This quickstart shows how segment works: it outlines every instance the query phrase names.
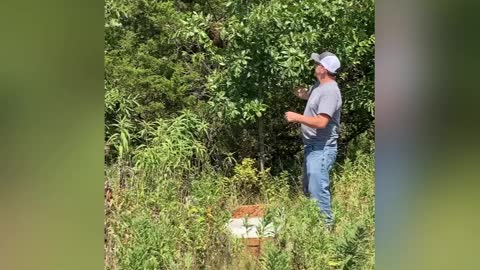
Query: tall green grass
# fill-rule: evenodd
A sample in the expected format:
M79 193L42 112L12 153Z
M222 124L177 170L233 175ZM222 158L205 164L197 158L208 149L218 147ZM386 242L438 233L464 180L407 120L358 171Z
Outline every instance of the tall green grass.
M261 173L256 169L253 160L245 159L236 165L233 176L229 177L212 170L189 171L187 164L178 174L152 169L146 174L144 167L134 167L123 188L120 182L121 163L106 167L106 185L113 190L113 198L106 206L105 235L105 257L106 269L297 269L374 269L374 165L373 154L367 150L353 153L343 164L337 165L333 172L333 208L337 223L335 233L328 233L323 226L318 209L312 201L304 197L297 188L292 188L288 181L301 177L286 171L274 177L268 171ZM279 232L262 250L262 255L257 259L244 255L241 241L232 238L226 226L232 209L243 203L267 203L268 207L265 219L274 223ZM187 152L193 159L196 151ZM161 144L160 149L169 148Z

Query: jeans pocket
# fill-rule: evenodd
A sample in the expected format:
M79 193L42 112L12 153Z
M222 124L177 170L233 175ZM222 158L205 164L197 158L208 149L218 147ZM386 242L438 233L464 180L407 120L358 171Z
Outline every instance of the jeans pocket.
M322 164L321 166L322 170L327 172L331 170L333 166L336 159L337 154L337 150L335 149L327 149L323 151L322 160Z

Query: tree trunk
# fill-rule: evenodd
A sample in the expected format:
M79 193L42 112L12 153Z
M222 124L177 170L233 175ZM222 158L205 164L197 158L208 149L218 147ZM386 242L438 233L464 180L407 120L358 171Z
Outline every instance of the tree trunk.
M265 145L264 139L265 135L264 134L264 116L262 115L258 120L258 133L259 139L258 137L259 147L259 155L260 171L263 172L265 168L265 159L264 161L265 156L264 143ZM259 99L263 104L263 87L260 87L259 92Z
M264 159L265 155L264 150L264 118L263 116L258 119L258 126L259 144L259 155L260 171L263 172L264 170Z

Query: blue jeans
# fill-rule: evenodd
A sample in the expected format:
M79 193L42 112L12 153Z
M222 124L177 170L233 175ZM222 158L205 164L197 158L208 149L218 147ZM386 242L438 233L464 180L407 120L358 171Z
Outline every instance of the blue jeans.
M337 156L337 146L311 145L306 145L304 151L304 162L303 185L303 190L305 194L316 201L321 213L325 216L325 224L330 225L334 224L334 220L331 208L331 199L329 187L329 173L332 168Z

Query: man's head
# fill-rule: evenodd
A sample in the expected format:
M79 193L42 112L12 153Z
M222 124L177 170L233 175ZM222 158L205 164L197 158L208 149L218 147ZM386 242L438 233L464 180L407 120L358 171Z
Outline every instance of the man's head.
M340 62L336 55L332 53L328 52L321 53L323 54L312 53L311 58L315 63L315 76L318 78L322 78L326 76L335 77L339 68L340 68Z

